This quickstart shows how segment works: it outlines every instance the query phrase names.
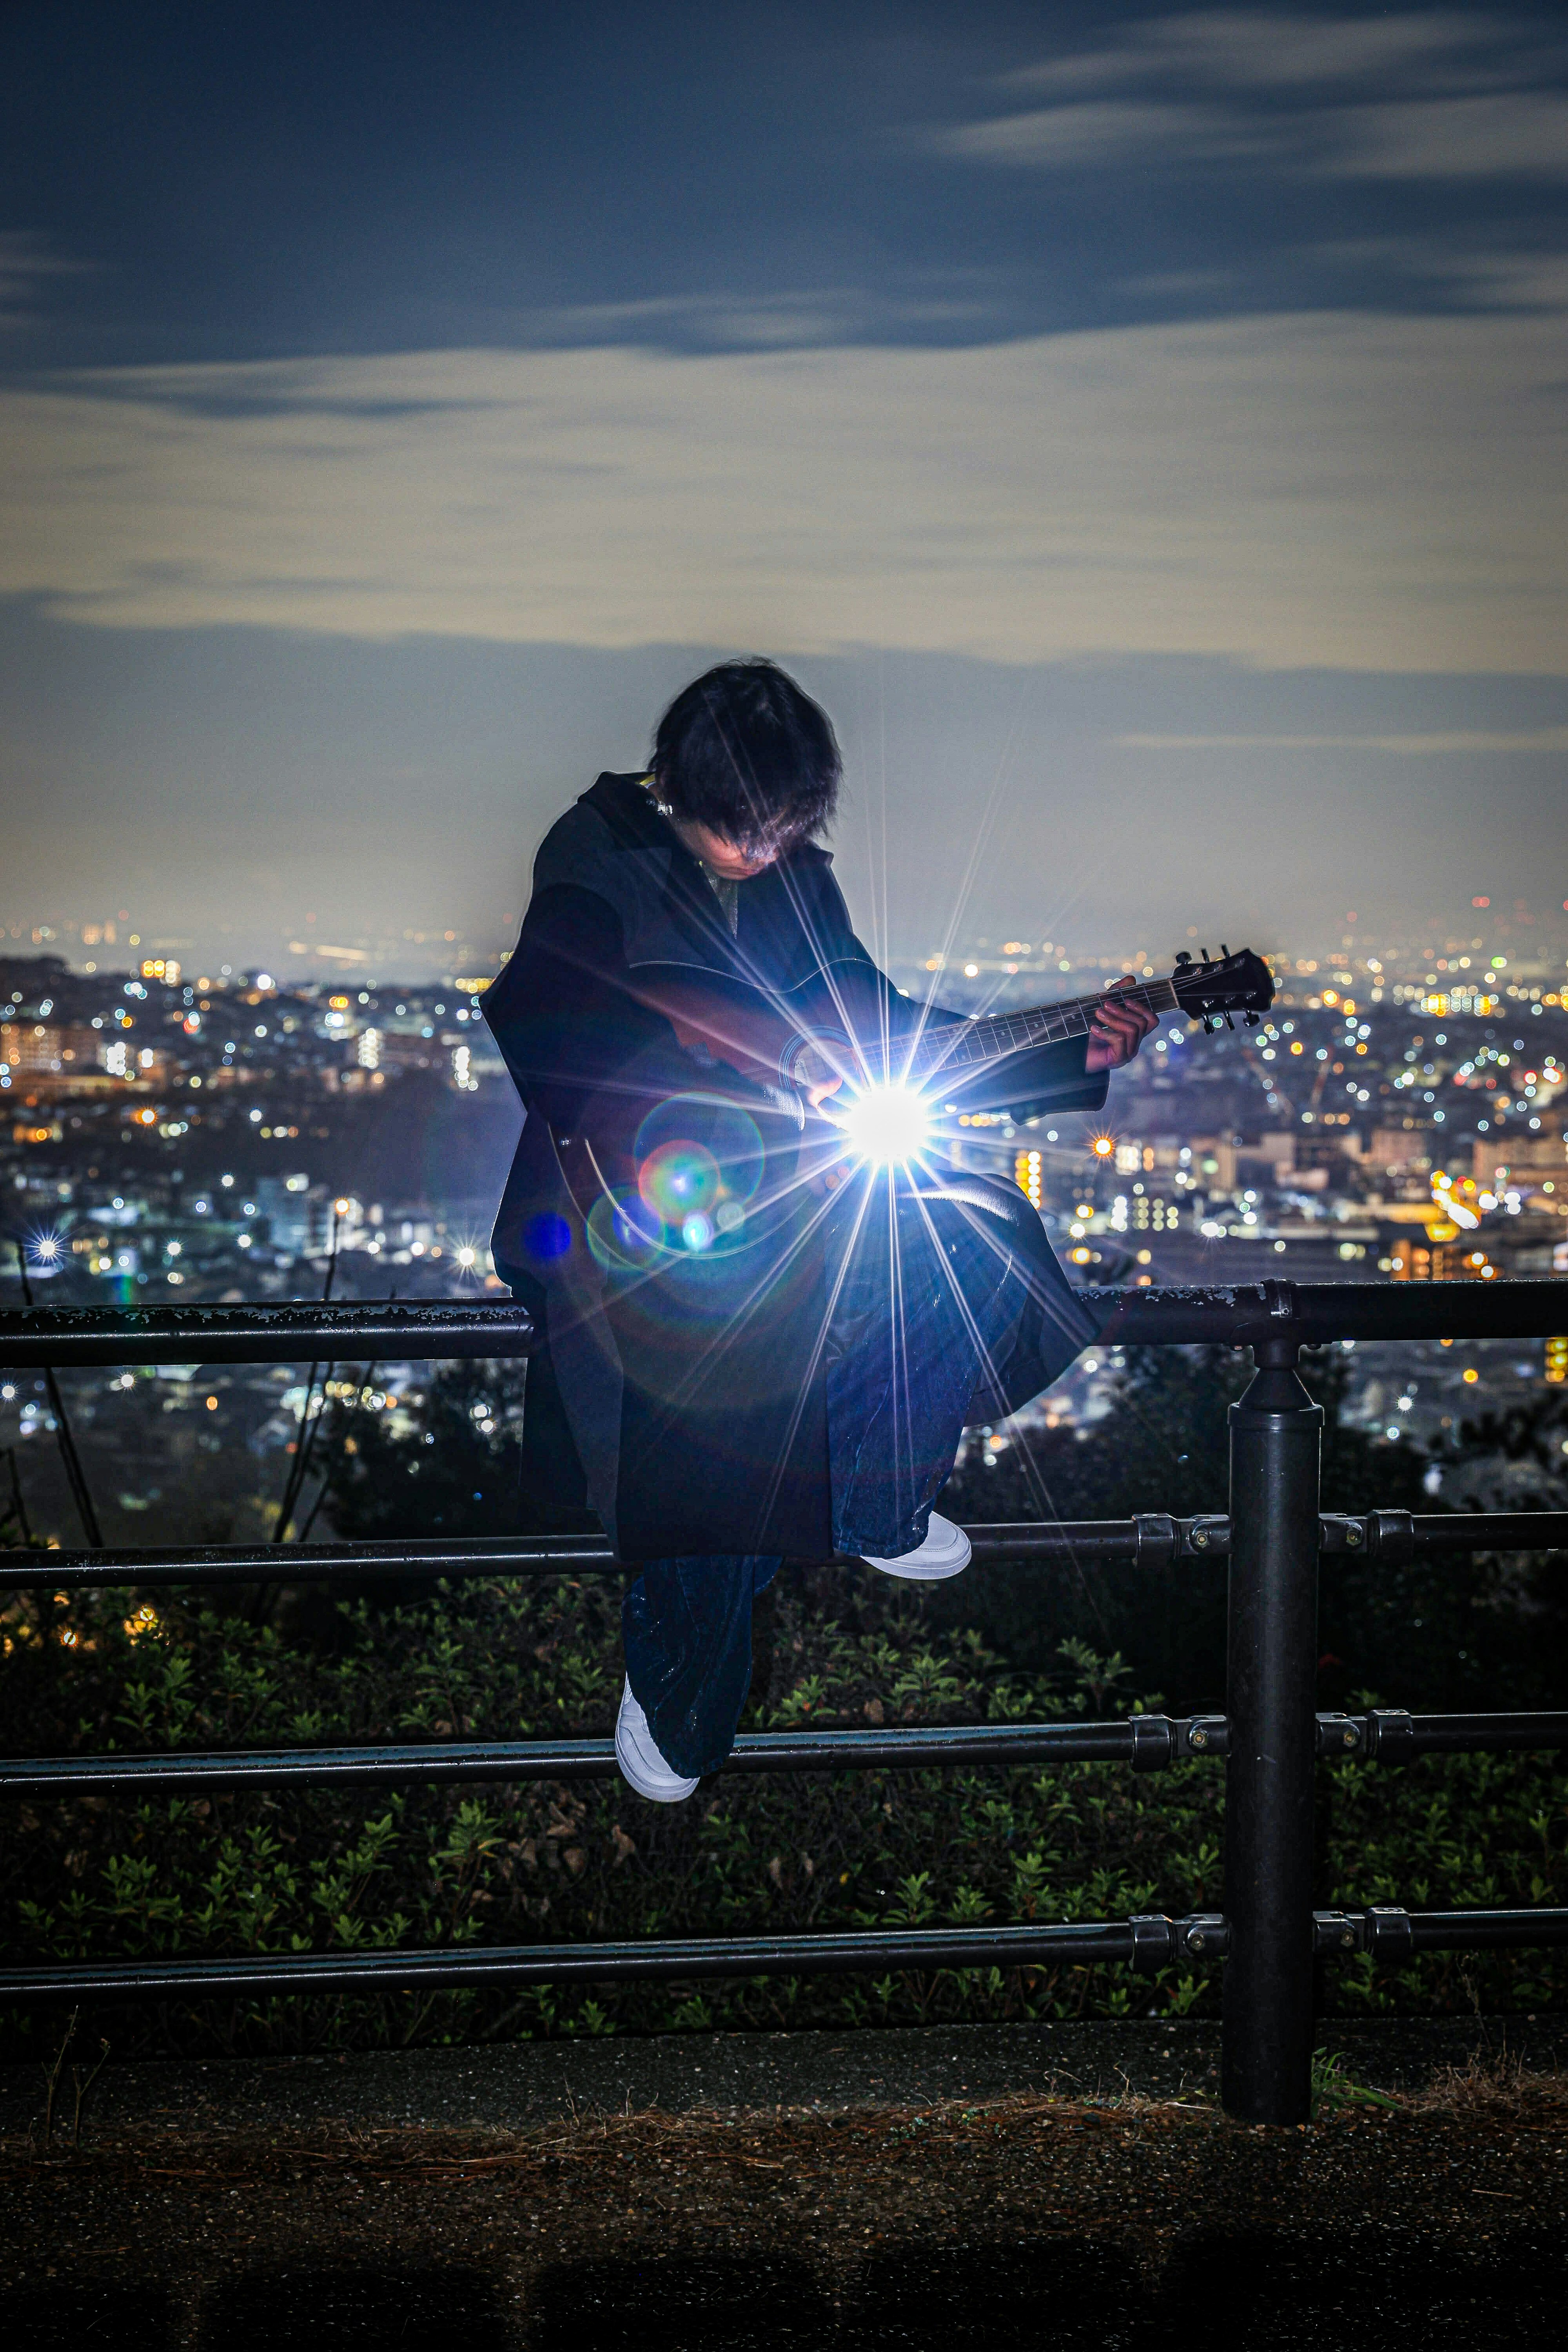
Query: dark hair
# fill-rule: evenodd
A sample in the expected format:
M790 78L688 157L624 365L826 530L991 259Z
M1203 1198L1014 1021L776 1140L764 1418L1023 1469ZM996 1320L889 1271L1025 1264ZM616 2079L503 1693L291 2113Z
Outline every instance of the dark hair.
M745 850L777 853L816 835L834 814L841 774L841 759L833 729L825 712L775 663L761 658L721 663L689 684L675 698L658 725L651 771L660 792L679 816L710 828Z

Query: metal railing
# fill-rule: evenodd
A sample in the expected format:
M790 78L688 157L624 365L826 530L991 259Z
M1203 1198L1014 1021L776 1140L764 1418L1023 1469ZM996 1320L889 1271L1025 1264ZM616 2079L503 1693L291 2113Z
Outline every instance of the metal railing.
M401 1987L1119 1962L1148 1973L1184 1959L1226 1959L1222 2096L1228 2112L1256 2122L1297 2123L1309 2116L1314 1968L1320 1958L1363 1952L1396 1964L1416 1951L1568 1944L1568 1909L1411 1911L1391 1904L1326 1912L1312 1908L1312 1791L1318 1761L1352 1759L1401 1765L1422 1754L1568 1749L1568 1713L1412 1715L1398 1708L1327 1715L1315 1708L1319 1557L1351 1552L1384 1564L1477 1550L1568 1549L1568 1513L1323 1515L1318 1494L1322 1414L1296 1377L1300 1348L1331 1340L1547 1336L1568 1318L1568 1284L1294 1285L1282 1281L1221 1288L1088 1292L1105 1344L1217 1342L1251 1348L1257 1373L1230 1416L1229 1515L972 1528L976 1561L1055 1558L1152 1565L1228 1560L1227 1699L1224 1716L1137 1715L1117 1721L770 1734L741 1738L725 1769L738 1773L1120 1761L1142 1771L1199 1758L1225 1762L1226 1819L1224 1912L1017 1927L311 1954L0 1969L0 2000L327 1991ZM132 1363L526 1356L534 1334L525 1311L510 1304L47 1310L0 1314L0 1365L19 1370ZM0 1798L132 1789L595 1779L615 1774L612 1741L569 1739L0 1759ZM0 1586L213 1585L310 1580L331 1584L393 1574L443 1578L617 1570L602 1538L0 1552Z

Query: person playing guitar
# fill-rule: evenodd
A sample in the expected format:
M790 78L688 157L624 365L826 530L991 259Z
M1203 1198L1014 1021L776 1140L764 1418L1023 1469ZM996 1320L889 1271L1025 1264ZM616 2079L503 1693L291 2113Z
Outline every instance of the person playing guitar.
M525 1122L493 1234L496 1269L537 1323L523 1420L523 1494L544 1522L591 1505L623 1560L640 1569L622 1608L626 1675L616 1738L621 1771L644 1797L677 1802L728 1756L750 1681L752 1602L786 1557L857 1559L904 1579L943 1579L968 1565L968 1539L933 1510L967 1423L1001 1417L1050 1384L1096 1333L1020 1191L943 1165L942 1123L974 1110L1095 1111L1165 1006L1203 1013L1268 1004L1272 984L1258 958L1183 968L1152 990L1125 978L1094 1000L976 1021L909 1000L880 972L856 935L819 835L833 817L842 767L830 720L781 668L762 660L721 664L683 689L659 721L648 772L603 774L545 836L517 950L480 1002L523 1101Z

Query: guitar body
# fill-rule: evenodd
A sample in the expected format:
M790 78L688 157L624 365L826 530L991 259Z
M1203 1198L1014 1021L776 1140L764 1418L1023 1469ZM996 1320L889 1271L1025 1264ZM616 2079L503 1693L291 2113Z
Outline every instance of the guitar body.
M683 1049L710 1055L755 1082L778 1084L782 1055L793 1036L822 1030L832 1016L832 1001L825 977L816 975L787 992L766 992L713 975L696 974L684 966L641 968L637 975L640 998L669 1021Z

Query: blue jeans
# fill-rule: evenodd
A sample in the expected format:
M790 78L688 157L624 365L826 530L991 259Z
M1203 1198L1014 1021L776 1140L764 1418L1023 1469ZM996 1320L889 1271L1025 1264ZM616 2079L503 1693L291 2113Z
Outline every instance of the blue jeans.
M1023 1308L1026 1286L992 1219L943 1203L922 1202L884 1178L848 1187L828 1227L829 1316L826 1368L833 1533L839 1554L891 1558L914 1549L926 1538L932 1503L951 1475L967 1410L987 1361L1004 1358ZM728 1756L750 1685L752 1602L778 1572L778 1557L697 1556L649 1562L624 1598L622 1627L628 1678L660 1752L675 1770L689 1778L717 1770Z

